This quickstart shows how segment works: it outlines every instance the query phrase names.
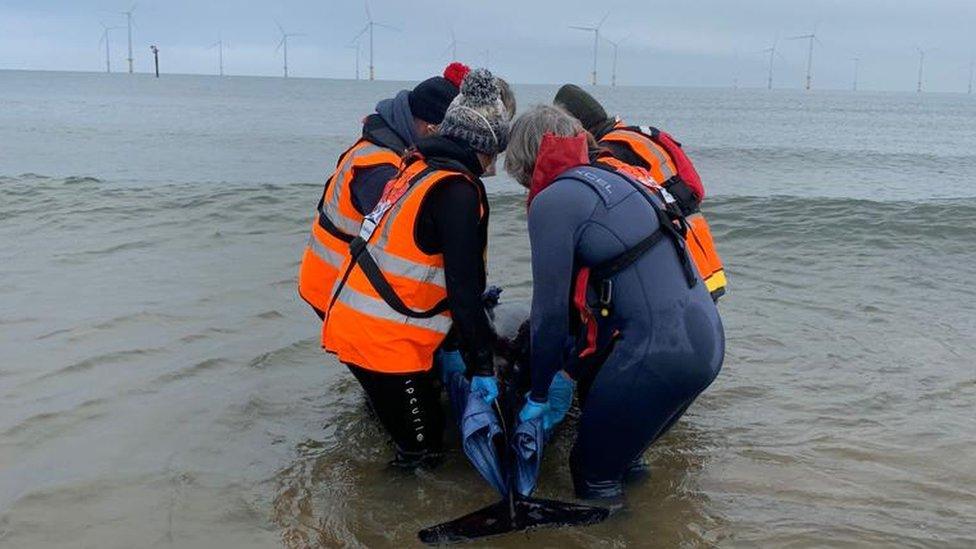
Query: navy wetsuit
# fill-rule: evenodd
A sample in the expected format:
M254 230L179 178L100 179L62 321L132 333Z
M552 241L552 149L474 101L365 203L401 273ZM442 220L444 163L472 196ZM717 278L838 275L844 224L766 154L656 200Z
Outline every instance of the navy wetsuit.
M694 400L718 375L724 356L724 332L717 309L700 279L689 289L677 251L669 238L663 238L636 262L613 277L613 308L610 318L600 320L601 334L620 331L614 347L593 380L583 407L578 436L571 455L574 484L580 498L620 496L623 474L648 446L668 430ZM598 168L578 167L564 173L533 199L528 218L531 243L534 286L532 309L532 397L544 401L552 376L565 365L567 337L571 335L570 302L575 269L582 266L595 266L622 253L658 229L660 224L644 194L621 176ZM586 183L568 176L584 177Z

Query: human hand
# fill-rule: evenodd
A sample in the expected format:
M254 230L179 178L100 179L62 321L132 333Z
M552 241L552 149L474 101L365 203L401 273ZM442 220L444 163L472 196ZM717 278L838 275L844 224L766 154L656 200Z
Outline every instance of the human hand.
M550 405L548 400L544 402L536 402L531 397L526 400L526 402L519 413L519 419L520 423L528 422L537 418L542 417L543 425L543 429L547 428L546 425L545 414L548 412Z
M446 386L454 374L464 374L466 370L466 366L464 361L460 352L456 350L452 351L446 351L442 350L438 352L437 358L440 364L441 370L441 380Z
M494 376L488 376L476 375L471 378L471 392L480 392L486 403L490 403L496 399L499 393L497 382Z

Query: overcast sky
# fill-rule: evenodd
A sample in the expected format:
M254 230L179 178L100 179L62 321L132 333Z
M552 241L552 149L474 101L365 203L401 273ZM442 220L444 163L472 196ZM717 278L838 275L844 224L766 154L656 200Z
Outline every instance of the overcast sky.
M475 66L488 62L493 71L518 83L587 82L592 64L592 34L569 29L568 25L593 25L609 10L602 32L608 38L620 41L617 83L631 85L731 86L736 78L742 87L765 87L768 57L761 52L779 38L774 80L777 87L801 88L805 74L807 42L785 38L817 30L819 41L814 52L813 83L815 88L851 88L855 57L860 58L860 88L913 91L917 80L919 46L927 50L924 78L926 89L934 91L965 91L976 46L976 0L671 0L588 2L576 0L370 0L374 20L402 29L375 28L375 63L377 79L416 80L430 75L451 59L447 49L452 28L458 38L458 57ZM151 71L150 43L159 45L164 72L216 73L218 52L208 48L220 35L228 46L224 53L227 74L281 75L281 54L275 52L278 19L288 32L305 33L289 41L289 63L292 76L353 78L356 52L348 46L367 20L362 1L308 0L142 0L135 9L133 36L136 71ZM130 7L128 0L0 0L0 69L104 70L104 47L98 46L103 24L124 25L124 18L119 12ZM114 30L110 41L113 70L124 69L126 30ZM598 73L601 83L609 83L612 49L606 42L600 44ZM368 54L368 41L364 41L361 64L365 75Z

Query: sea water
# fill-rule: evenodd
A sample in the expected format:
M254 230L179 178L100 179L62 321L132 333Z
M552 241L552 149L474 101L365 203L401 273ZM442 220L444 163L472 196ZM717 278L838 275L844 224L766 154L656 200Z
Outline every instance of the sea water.
M400 546L414 544L417 530L488 504L495 498L454 444L440 469L406 474L386 467L391 449L348 372L318 349L319 323L295 292L295 274L323 182L377 100L413 83L232 77L116 75L0 71L0 547L137 547ZM954 95L619 87L594 90L607 107L633 124L653 124L674 133L695 161L709 191L704 205L727 268L731 290L720 306L727 335L727 357L720 377L670 433L648 451L651 478L628 488L629 511L598 526L500 538L496 546L856 545L973 546L976 534L976 98ZM488 278L506 288L505 299L525 299L532 292L523 192L502 175L486 181L492 203ZM573 437L572 418L547 449L539 496L567 499L573 495L566 461ZM515 86L520 109L551 100L555 86Z

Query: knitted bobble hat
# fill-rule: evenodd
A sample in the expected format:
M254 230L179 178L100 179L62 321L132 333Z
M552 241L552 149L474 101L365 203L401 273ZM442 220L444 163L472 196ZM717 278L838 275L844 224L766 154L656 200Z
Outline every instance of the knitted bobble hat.
M508 114L501 100L499 87L493 75L486 68L472 70L462 81L460 92L450 105L440 126L441 135L454 137L466 143L478 152L488 155L494 155L504 151L508 143L509 133Z

